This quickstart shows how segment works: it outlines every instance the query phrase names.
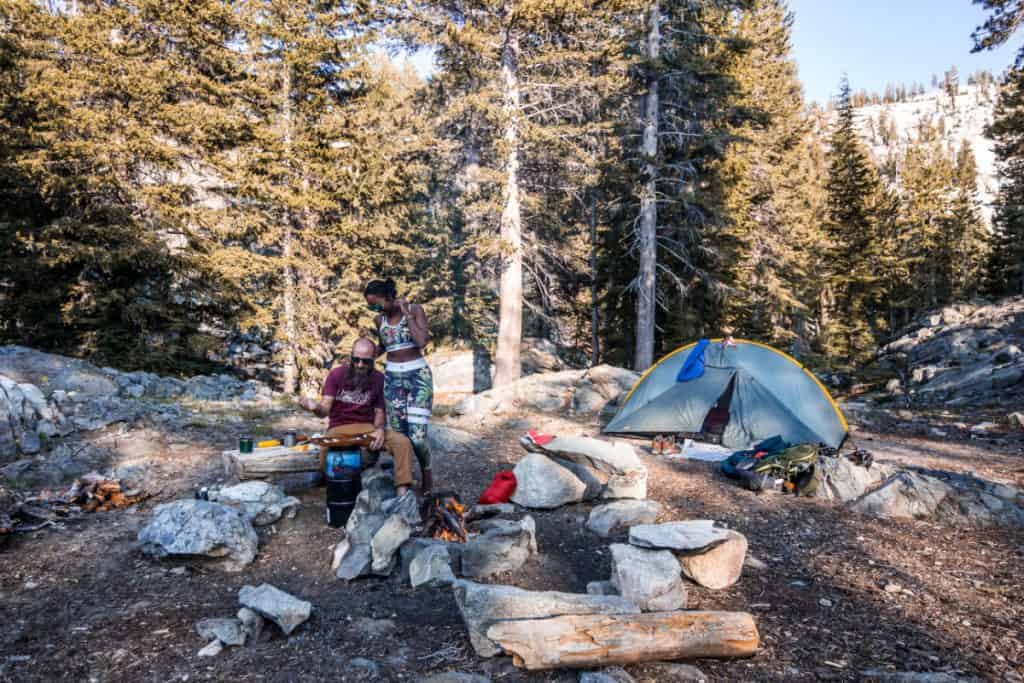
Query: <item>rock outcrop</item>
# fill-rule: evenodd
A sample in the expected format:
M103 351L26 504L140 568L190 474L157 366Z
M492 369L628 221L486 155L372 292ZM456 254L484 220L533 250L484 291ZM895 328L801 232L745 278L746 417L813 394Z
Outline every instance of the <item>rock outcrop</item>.
M902 331L899 337L882 348L879 354L879 362L897 372L901 377L889 391L918 404L941 404L952 407L978 407L1020 404L1024 397L1024 297L1014 297L990 304L958 304L927 314Z

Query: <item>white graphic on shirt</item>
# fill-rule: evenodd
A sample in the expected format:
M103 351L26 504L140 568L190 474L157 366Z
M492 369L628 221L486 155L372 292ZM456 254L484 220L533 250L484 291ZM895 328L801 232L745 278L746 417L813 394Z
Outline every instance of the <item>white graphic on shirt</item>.
M337 393L336 400L340 402L358 405L364 405L370 402L371 395L370 391L365 389L350 389L346 390L342 389Z

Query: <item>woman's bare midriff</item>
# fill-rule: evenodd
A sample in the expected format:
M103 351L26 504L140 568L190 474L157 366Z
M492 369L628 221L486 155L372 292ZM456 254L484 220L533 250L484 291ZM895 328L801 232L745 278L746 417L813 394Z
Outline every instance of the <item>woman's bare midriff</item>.
M422 351L418 348L408 348L387 353L386 358L387 362L407 362L423 357Z

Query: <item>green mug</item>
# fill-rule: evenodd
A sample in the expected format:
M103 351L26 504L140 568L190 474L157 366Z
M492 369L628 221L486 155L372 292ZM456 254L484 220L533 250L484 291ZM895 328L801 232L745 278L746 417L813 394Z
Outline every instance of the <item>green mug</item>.
M249 454L253 453L254 442L252 437L243 437L239 439L239 452L243 454Z

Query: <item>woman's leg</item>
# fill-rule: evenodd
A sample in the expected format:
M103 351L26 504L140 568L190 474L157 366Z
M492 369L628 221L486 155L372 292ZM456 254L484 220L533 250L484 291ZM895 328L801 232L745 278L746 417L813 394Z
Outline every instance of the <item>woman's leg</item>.
M433 392L432 374L429 367L425 367L407 374L408 405L407 409L408 435L413 445L414 450L426 480L431 469L431 457L428 441L428 431L429 421L432 412Z
M407 408L408 404L407 392L403 382L402 374L388 371L385 375L384 397L385 397L387 419L389 427L394 431L408 436Z

